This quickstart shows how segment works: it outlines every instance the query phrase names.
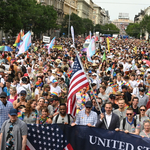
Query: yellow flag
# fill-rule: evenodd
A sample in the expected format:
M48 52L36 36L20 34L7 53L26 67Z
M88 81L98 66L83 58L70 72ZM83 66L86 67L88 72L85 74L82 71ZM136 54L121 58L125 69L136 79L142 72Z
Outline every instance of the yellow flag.
M137 53L137 49L136 45L133 49L135 52L136 55Z
M109 42L109 38L107 36L107 47L110 54L110 49Z

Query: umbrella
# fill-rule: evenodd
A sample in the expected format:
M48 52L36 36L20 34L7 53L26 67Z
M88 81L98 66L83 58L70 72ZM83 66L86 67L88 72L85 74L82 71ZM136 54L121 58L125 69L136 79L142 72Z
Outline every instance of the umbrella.
M83 48L82 50L81 48L81 51L86 52L87 50L87 48Z
M12 48L11 48L8 46L0 46L0 51L13 51Z
M145 59L141 60L147 63L146 64L150 66L150 61Z

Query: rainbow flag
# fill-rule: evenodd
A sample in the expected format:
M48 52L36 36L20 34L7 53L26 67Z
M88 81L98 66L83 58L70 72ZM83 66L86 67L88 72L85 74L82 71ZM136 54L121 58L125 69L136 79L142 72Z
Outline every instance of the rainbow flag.
M24 35L24 31L21 30L16 39L15 44L14 42L13 46L18 47L19 47L22 41L21 39Z
M58 93L54 92L52 92L51 95L58 96Z

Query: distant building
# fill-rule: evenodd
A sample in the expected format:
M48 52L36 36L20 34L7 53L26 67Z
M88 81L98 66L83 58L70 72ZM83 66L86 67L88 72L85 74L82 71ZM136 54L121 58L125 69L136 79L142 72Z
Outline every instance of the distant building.
M117 19L111 22L115 25L117 26L115 27L118 27L120 31L121 36L122 35L126 35L126 32L125 31L127 27L129 24L129 23L133 23L133 21L129 19L129 14L127 13L119 13L118 19Z
M140 10L142 11L137 14L139 15L135 15L134 20L135 23L140 23L146 14L147 15L149 16L150 14L150 6L148 7L144 10Z

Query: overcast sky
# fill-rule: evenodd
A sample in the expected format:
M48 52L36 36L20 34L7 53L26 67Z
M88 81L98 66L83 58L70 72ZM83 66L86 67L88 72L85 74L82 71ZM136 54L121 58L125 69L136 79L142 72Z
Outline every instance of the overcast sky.
M110 19L112 22L114 19L118 19L119 12L120 13L129 13L129 16L130 20L134 20L134 16L138 14L141 10L142 8L142 10L150 6L150 0L93 0L94 3L109 11Z

